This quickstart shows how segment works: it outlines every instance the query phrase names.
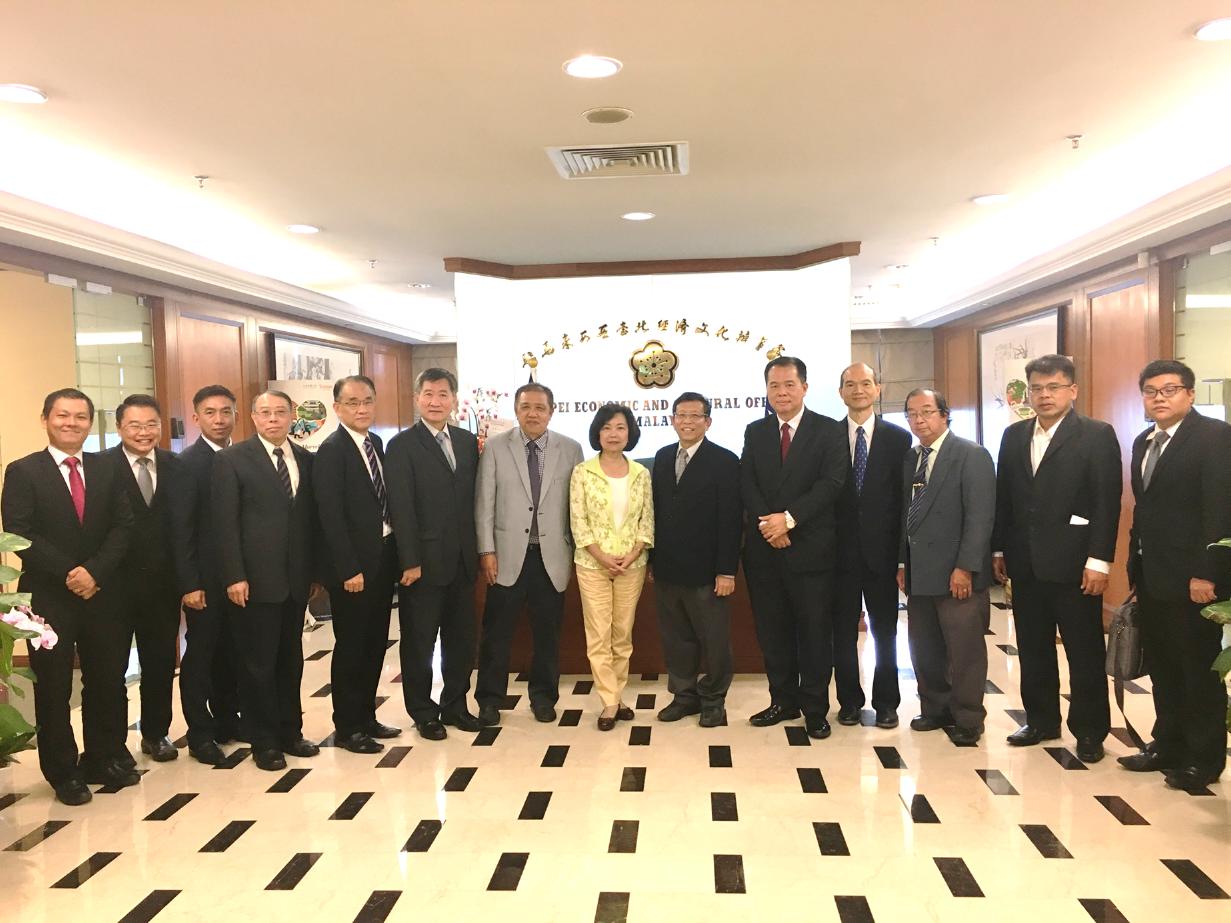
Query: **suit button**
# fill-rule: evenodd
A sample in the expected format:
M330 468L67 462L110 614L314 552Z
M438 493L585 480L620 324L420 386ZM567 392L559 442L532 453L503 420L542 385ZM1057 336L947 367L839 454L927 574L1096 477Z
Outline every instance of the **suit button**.
M531 507L527 509L529 510L527 511L534 512L534 508L532 507Z
M530 531L528 528L524 530L525 534L529 534L529 530Z

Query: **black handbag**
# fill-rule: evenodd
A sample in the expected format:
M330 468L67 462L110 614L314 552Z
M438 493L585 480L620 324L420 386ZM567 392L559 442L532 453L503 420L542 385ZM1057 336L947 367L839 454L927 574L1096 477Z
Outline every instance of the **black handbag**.
M1140 616L1139 607L1133 592L1117 610L1108 629L1105 670L1113 680L1116 703L1124 719L1126 729L1133 743L1143 752L1146 748L1144 741L1127 718L1124 708L1124 683L1147 675L1141 640Z

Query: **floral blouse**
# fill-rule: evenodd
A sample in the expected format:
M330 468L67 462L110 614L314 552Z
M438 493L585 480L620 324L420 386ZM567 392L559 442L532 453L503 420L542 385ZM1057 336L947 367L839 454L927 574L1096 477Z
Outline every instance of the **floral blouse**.
M610 486L597 455L575 466L570 479L570 510L571 528L576 547L574 559L577 566L592 569L603 568L586 549L591 544L597 544L607 554L620 555L628 552L639 540L646 550L654 544L654 522L650 474L644 466L629 458L629 492L627 512L619 528L615 527ZM647 565L648 552L644 550L631 566L638 569Z

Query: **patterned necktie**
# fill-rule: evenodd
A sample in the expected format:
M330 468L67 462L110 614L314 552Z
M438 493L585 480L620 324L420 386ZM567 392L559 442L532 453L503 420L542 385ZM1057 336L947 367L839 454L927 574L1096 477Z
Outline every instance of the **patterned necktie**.
M80 523L84 523L85 503L85 485L79 469L80 460L70 456L64 460L63 464L68 467L69 473L68 479L71 498L76 512L77 517Z
M363 443L363 448L375 493L381 506L383 522L389 523L389 513L385 487L376 452L370 436L365 436Z
M151 459L147 457L137 458L138 469L136 478L138 487L147 507L153 504L154 485L150 469L152 464Z
M927 460L933 450L929 447L920 446L919 464L912 481L912 496L908 510L908 531L913 531L917 525L920 508L926 491L927 481Z
M526 444L527 454L527 464L529 480L531 488L531 495L533 512L529 535L531 543L538 543L538 532L537 515L541 491L541 475L539 463L539 447L535 441L531 441Z
M436 434L436 440L445 456L451 470L455 472L457 466L450 439L446 435L443 430Z
M281 447L273 449L273 454L276 459L276 470L286 492L288 498L293 499L294 495L290 474L284 458L284 451Z
M687 450L681 446L678 451L675 466L675 477L677 485L681 479L684 472L689 462L689 458Z
M791 431L789 423L783 423L781 427L781 441L780 445L781 457L782 462L785 463L791 444Z
M854 463L855 486L858 495L862 493L866 473L868 457L868 449L863 426L858 426L856 432Z
M1148 489L1163 448L1171 436L1165 431L1159 429L1151 442L1145 464L1143 475L1143 488Z

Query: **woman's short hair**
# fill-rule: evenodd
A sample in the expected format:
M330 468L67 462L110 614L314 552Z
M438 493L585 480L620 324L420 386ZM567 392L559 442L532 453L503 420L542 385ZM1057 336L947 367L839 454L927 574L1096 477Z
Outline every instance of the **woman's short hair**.
M640 435L640 429L632 412L628 407L614 403L608 403L598 409L589 429L589 439L591 447L596 451L601 451L600 433L603 427L613 418L618 415L623 415L628 429L628 441L624 451L630 451L635 448L639 441Z

